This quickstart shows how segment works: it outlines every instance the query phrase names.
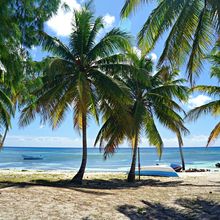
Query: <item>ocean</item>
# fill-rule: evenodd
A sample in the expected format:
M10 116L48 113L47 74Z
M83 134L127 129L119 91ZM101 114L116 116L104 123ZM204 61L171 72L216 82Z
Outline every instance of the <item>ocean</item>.
M32 170L58 170L75 171L79 168L81 160L81 148L59 148L25 147L4 147L0 153L0 169ZM88 162L86 171L91 172L107 172L128 171L130 166L131 158L131 148L121 148L112 156L111 156L106 160L104 160L103 155L98 148L88 148ZM214 169L217 162L220 162L220 147L187 147L183 148L186 165L186 168L205 168ZM181 164L178 148L164 148L161 160L159 159L155 148L140 148L140 154L141 166L147 165L164 164L177 163ZM22 155L35 156L42 156L43 160L24 160Z

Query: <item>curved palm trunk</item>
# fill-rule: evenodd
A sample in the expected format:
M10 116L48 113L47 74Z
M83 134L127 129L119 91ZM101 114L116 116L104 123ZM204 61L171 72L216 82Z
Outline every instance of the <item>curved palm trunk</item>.
M181 159L182 165L182 169L185 170L185 163L183 153L182 146L179 146L179 148Z
M128 182L134 182L135 180L135 174L136 162L137 152L137 148L138 140L137 135L135 135L134 140L133 150L132 161L129 173L127 179Z
M0 143L0 148L2 148L4 144L8 130L8 128L6 128L2 139Z
M80 168L76 175L75 175L71 181L72 183L81 184L82 184L82 180L84 175L87 161L87 135L86 131L87 132L86 117L85 113L82 117L82 142L83 146L82 155L82 160Z

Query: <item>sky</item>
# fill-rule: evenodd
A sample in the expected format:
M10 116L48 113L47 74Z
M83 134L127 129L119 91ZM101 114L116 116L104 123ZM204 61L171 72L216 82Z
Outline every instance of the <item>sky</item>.
M10 130L5 142L5 146L38 147L81 147L81 137L78 131L73 128L72 112L70 111L63 123L60 127L54 130L47 124L40 124L40 121L38 117L32 124L24 128L19 128L18 125L19 112L17 112L15 117L12 121L12 129ZM141 28L148 16L155 6L154 4L150 4L141 7L132 15L127 19L121 20L120 15L120 11L124 3L124 0L94 0L94 7L96 16L103 16L105 28L100 35L106 33L114 27L119 27L124 30L130 32L134 37L133 43L135 47L135 37ZM56 15L53 16L50 20L45 23L45 31L51 35L60 38L63 42L67 43L71 28L73 10L80 10L83 0L62 0L62 3L66 3L70 6L70 11L65 11L60 7ZM198 147L205 146L208 138L209 134L216 124L218 119L211 116L207 115L194 122L186 122L186 127L190 130L191 134L183 138L185 147ZM209 101L211 101L211 98L203 94L196 93L191 95L188 103L183 104L183 108L187 111L197 106L204 104ZM163 139L165 147L177 147L178 145L175 135L162 126L158 125L159 130ZM197 79L197 84L202 84L211 85L216 84L215 80L209 78L210 68L210 64L206 63L199 79ZM99 130L99 126L95 123L93 119L89 119L88 136L88 146L93 148L94 140ZM149 55L156 64L157 60L163 49L166 35L160 39L155 48ZM32 47L31 54L34 60L40 60L48 54L43 52L40 47ZM149 145L146 138L142 135L140 146L143 147L149 147ZM220 140L216 140L213 146L220 146ZM186 77L183 67L181 70L181 77ZM129 147L129 143L125 142L120 147Z

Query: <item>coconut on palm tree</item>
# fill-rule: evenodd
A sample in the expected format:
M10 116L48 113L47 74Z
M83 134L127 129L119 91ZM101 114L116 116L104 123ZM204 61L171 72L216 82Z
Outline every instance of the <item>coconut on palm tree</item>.
M20 125L24 126L30 123L35 117L36 113L40 114L43 121L49 120L53 128L58 127L63 121L67 113L71 110L73 111L73 119L74 127L82 131L82 148L83 148L81 165L79 170L71 181L81 184L85 170L87 161L87 128L89 116L93 116L98 122L98 114L102 110L102 102L107 102L112 106L119 106L129 101L126 90L119 82L109 75L114 74L122 66L120 63L121 56L119 53L125 49L129 44L129 38L128 34L116 28L111 30L98 40L104 27L102 17L94 18L94 12L90 9L91 2L85 4L81 11L74 11L74 19L72 28L72 32L69 39L69 45L63 44L59 39L51 37L45 33L41 33L41 40L43 48L53 54L53 57L48 57L44 62L48 64L44 70L42 79L43 85L40 90L34 91L35 100L30 102L23 110L20 119Z
M101 146L104 145L104 153L106 157L110 153L114 153L119 144L126 138L131 142L133 152L131 166L128 176L128 181L132 183L135 179L135 174L136 158L138 145L141 139L142 132L143 130L150 144L157 148L159 156L161 157L163 145L162 139L156 124L157 121L176 134L180 148L183 144L182 133L188 133L188 131L185 127L182 119L178 112L184 112L177 102L173 99L186 100L187 94L187 88L182 85L183 80L174 80L170 75L170 73L167 68L160 69L156 74L152 74L153 70L153 65L151 60L147 59L145 55L139 57L132 49L126 54L127 60L125 61L131 65L131 70L125 72L121 71L121 79L129 89L130 96L133 102L127 106L131 119L131 123L122 123L118 119L117 114L109 107L107 114L103 116L105 121L97 137L96 142L100 141Z
M214 44L219 35L220 27L220 0L163 0L159 1L133 0L126 0L121 13L123 17L128 16L131 12L135 12L137 8L141 4L146 4L150 2L156 2L157 4L156 8L150 14L139 33L139 43L140 47L145 49L148 52L154 48L156 43L163 34L168 34L163 52L159 60L159 65L168 64L172 66L178 66L187 62L188 77L192 85L195 77L200 73L204 59Z
M201 115L208 114L208 113L216 117L220 115L220 89L219 85L213 86L215 85L200 85L195 87L191 90L201 92L206 94L213 98L212 101L201 106L199 106L189 111L187 117L188 120L194 120L198 119ZM210 58L213 63L212 71L211 73L211 77L215 77L219 80L217 81L220 82L220 45L218 42L218 44L212 53L210 57ZM219 137L220 133L220 122L218 122L211 132L208 138L206 147L207 146L209 146L215 139Z

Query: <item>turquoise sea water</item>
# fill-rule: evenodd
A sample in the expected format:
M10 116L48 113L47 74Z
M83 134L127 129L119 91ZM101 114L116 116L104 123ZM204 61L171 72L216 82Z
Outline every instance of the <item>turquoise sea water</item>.
M24 169L37 170L70 170L68 171L76 170L80 166L81 158L81 148L46 148L8 147L4 147L0 153L0 169L16 169L20 170ZM103 156L97 148L88 148L88 162L87 171L106 171L126 171L129 169L131 158L131 148L121 148L112 156L106 160L103 159ZM208 148L202 147L193 147L189 148L184 148L184 155L186 164L186 168L215 168L215 163L220 162L220 147L212 147ZM141 166L148 165L163 164L180 163L179 148L165 148L161 159L160 161L154 148L140 148L141 162ZM43 155L43 160L23 160L22 155L37 156Z

